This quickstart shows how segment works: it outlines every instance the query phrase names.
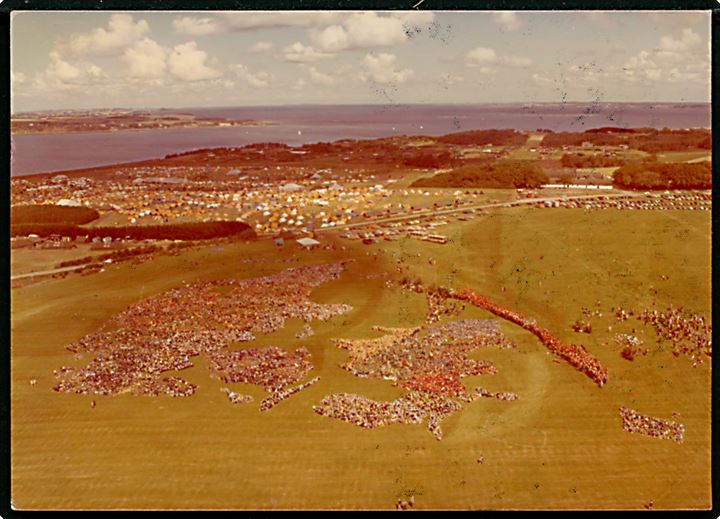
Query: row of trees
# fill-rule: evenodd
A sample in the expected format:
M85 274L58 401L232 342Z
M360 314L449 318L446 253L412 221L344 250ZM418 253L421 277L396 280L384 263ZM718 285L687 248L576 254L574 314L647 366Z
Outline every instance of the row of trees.
M77 225L58 223L27 223L11 225L11 236L26 236L32 233L44 238L53 235L66 236L72 238L79 236L120 239L146 240L202 240L233 236L251 240L257 236L255 232L247 223L235 221L217 221L215 222L199 222L161 225L96 227L81 227Z
M710 130L704 129L673 130L669 129L659 130L647 128L643 129L636 129L632 132L604 131L590 130L582 133L568 132L549 133L544 136L541 147L552 148L567 146L581 146L585 141L597 146L613 146L626 145L630 148L636 149L650 153L664 151L683 151L693 149L711 149L711 135Z
M12 224L42 223L82 225L93 221L100 217L99 212L94 209L83 207L49 205L34 204L36 205L17 205L11 207L11 220Z
M148 245L146 246L124 249L96 256L88 256L71 260L64 261L57 265L56 268L62 268L72 266L80 265L93 262L101 262L111 258L114 261L118 261L145 254L152 254L164 250L164 248L154 245Z
M605 167L621 166L625 161L621 158L617 157L609 157L602 155L569 154L565 154L561 159L561 166L568 168L582 168Z
M410 187L451 187L464 188L468 187L487 188L535 188L548 182L549 178L541 168L533 161L523 161L502 160L498 161L463 166L449 172L442 173L429 177L419 179L412 183Z
M452 165L455 161L451 153L446 151L435 153L415 153L407 157L403 161L404 165L412 167L429 169L436 168L444 168Z
M476 130L454 133L441 136L436 139L439 142L448 144L467 145L487 145L489 144L501 146L514 145L522 145L526 143L527 139L526 135L511 129L489 129L487 130Z
M617 187L626 189L649 190L682 189L712 189L712 170L710 162L692 163L664 163L652 161L644 162L630 162L619 168L613 175L613 184Z

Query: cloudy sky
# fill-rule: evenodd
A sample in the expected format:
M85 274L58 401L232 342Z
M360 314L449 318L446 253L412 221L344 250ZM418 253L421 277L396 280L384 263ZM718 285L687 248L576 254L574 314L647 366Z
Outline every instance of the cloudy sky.
M710 18L707 12L444 12L415 11L377 12L14 12L12 20L12 111L75 108L122 107L169 107L347 103L471 103L498 102L627 101L708 102L710 94Z

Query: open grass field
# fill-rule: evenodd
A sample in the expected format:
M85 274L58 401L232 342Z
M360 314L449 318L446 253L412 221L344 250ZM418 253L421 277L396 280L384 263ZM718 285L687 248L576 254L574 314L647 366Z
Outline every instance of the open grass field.
M609 307L641 308L674 304L711 316L710 215L687 211L632 211L511 208L440 228L450 241L443 246L408 239L365 246L340 240L336 251L277 249L268 241L192 250L137 265L112 265L100 274L47 281L12 291L12 386L12 498L16 508L393 508L397 499L415 496L415 508L639 508L652 499L656 509L710 507L710 362L697 367L655 344L653 332L644 334L650 353L631 362L624 360L614 345L604 343L615 333L641 324L613 322ZM256 404L232 405L219 389L227 384L208 377L207 363L201 355L183 376L200 387L189 398L73 395L52 392L54 369L80 363L63 347L143 298L195 280L229 277L256 277L298 265L334 261L344 258L357 258L341 278L313 291L313 301L353 305L354 310L324 323L314 322L315 335L299 341L293 337L303 323L290 320L285 328L252 344L309 348L319 382L265 413L258 412L262 389L235 383L227 387L255 396ZM427 283L470 288L533 317L564 341L583 344L610 369L609 382L602 389L566 364L557 364L533 335L504 321L500 328L519 345L516 350L479 349L471 357L494 362L499 373L463 379L466 386L518 393L514 403L480 398L443 422L444 439L436 441L423 426L397 424L369 431L315 414L310 408L330 392L358 393L377 400L393 400L404 393L386 381L356 378L338 366L348 355L330 342L330 338L374 338L373 325L410 327L423 323L426 307L424 296L385 286L383 278L366 278L372 272L393 272L397 260ZM663 419L678 411L686 429L684 444L627 433L621 428L620 404ZM584 306L601 309L604 316L593 319L593 334L575 334L570 328ZM469 306L459 318L491 318L488 313Z
M107 254L111 250L91 250L90 245L82 244L78 244L76 248L70 249L15 249L11 251L11 265L12 275L19 275L39 271L52 269L62 262L72 260L83 258L90 256L96 256Z
M696 162L700 161L711 160L711 154L710 150L695 150L691 151L665 152L657 153L657 160L661 162Z

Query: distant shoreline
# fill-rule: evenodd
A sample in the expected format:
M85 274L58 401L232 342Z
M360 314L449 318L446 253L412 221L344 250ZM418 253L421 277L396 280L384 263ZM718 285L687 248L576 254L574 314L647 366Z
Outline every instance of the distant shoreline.
M13 142L12 177L21 177L49 172L69 171L158 159L170 154L182 153L198 149L237 147L255 143L276 142L293 146L346 139L359 140L416 135L435 136L476 129L513 129L519 131L564 131L577 132L605 126L628 128L652 127L658 129L711 128L711 116L708 104L687 103L681 106L677 104L591 103L527 103L497 104L485 103L472 105L349 105L303 106L288 105L278 108L204 108L145 112L144 119L160 122L162 118L176 116L176 125L165 128L117 128L122 124L138 122L139 118L129 117L130 111L119 112L125 116L119 118L107 111L94 113L100 117L113 118L114 131L95 131L83 127L82 117L68 113L63 115L79 129L87 131L17 133L11 131ZM237 121L255 121L249 124L230 126L184 124L190 120ZM148 132L158 129L175 131Z
M181 125L158 127L136 128L115 128L103 129L81 130L35 131L25 132L15 132L11 131L11 136L18 135L58 135L71 134L75 135L105 133L117 133L149 131L180 129L218 128L269 126L273 124L271 121L249 121L242 123L236 123L228 125L216 124L218 125Z
M148 111L170 113L185 110L249 109L255 109L270 108L275 109L309 107L388 107L417 107L470 106L524 106L597 105L620 105L624 106L633 105L660 105L664 106L671 105L681 106L704 105L711 105L711 100L704 101L604 101L599 103L594 101L539 101L535 102L519 101L506 102L446 103L350 103L338 104L308 103L265 105L223 105L201 106L159 107L145 107L129 108L125 107L107 108L69 108L26 110L15 113L11 112L11 118L43 113L47 114L69 112L113 111L117 110L138 111Z

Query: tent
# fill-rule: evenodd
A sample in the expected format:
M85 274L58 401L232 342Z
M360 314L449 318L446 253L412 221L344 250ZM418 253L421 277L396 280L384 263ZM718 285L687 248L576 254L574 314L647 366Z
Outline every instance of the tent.
M316 240L311 238L306 237L296 240L298 244L300 244L303 248L310 249L316 247L320 245L320 242Z

